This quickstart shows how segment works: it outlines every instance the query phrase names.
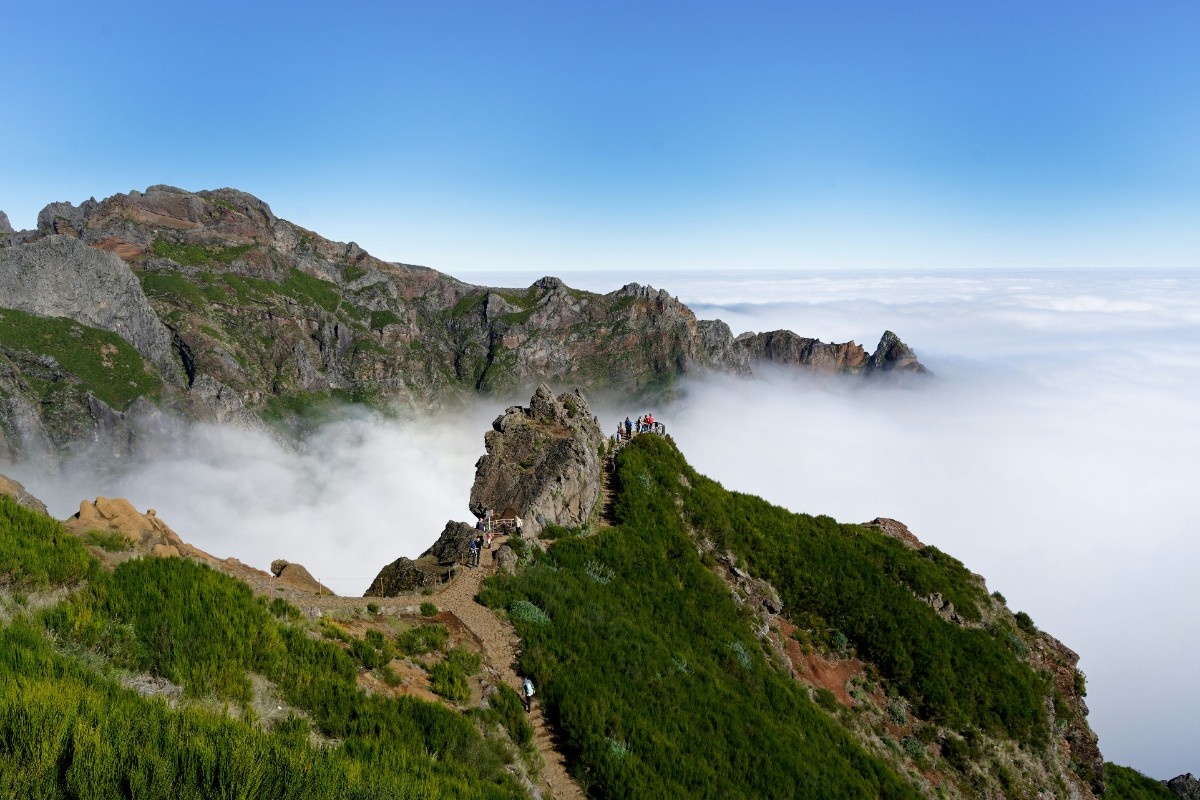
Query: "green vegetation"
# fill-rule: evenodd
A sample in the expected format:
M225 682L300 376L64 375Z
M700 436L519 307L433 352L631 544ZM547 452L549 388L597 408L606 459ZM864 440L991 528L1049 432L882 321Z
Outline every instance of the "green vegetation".
M157 238L150 248L155 256L169 259L183 266L199 266L215 262L227 265L254 249L254 245L220 246L211 247L198 244L188 244L172 242Z
M113 408L124 410L136 397L145 396L157 401L162 389L162 379L133 347L117 334L85 326L68 319L40 317L9 309L0 309L0 347L29 352L51 368L55 365L78 378L84 387Z
M456 703L466 703L470 696L469 677L477 673L481 665L481 658L479 654L457 647L450 650L442 661L436 663L430 670L431 684L434 692Z
M89 576L97 568L81 541L65 532L58 522L21 506L9 496L0 494L0 586L22 590L37 590L54 586L73 585Z
M832 643L839 632L861 657L873 663L905 698L920 717L960 730L973 726L1000 733L1039 748L1048 740L1048 724L1042 701L1046 688L1044 680L1019 659L1007 636L943 621L922 599L938 591L968 620L979 620L984 591L961 563L931 546L916 552L897 540L862 526L839 524L829 517L794 514L753 496L732 493L691 470L671 443L659 437L640 437L624 452L641 465L636 471L620 470L623 492L616 511L624 516L631 480L655 486L682 501L689 523L700 535L713 541L718 551L730 550L752 573L769 581L780 593L789 617L801 628Z
M403 320L388 308L380 311L372 311L370 315L370 328L373 330L381 330L388 325L397 324L402 324Z
M1108 800L1176 800L1176 796L1161 782L1150 778L1133 769L1106 762L1105 767L1106 785L1107 789L1104 797Z
M548 716L563 734L575 773L591 796L638 798L684 797L707 798L916 798L917 791L864 749L808 697L808 690L764 657L750 626L725 585L706 568L680 514L671 485L653 470L661 469L676 477L681 460L659 437L639 437L658 440L663 447L626 447L619 458L619 525L589 537L561 537L550 552L530 551L528 565L516 575L489 577L479 598L492 608L507 609L523 640L519 671L532 677Z
M341 297L335 285L327 281L312 276L294 267L286 278L280 285L282 292L301 302L305 302L317 305L331 313L337 310L341 302Z
M118 552L129 550L134 545L133 540L118 531L103 531L93 530L88 532L84 538L87 544L97 547L107 552Z
M348 798L425 797L513 798L523 793L503 770L503 756L464 716L426 702L366 695L356 687L358 669L352 654L334 642L314 640L299 623L299 613L285 603L255 598L243 583L188 560L147 558L126 562L110 574L100 569L79 540L66 534L58 523L0 497L0 560L8 586L74 585L84 576L88 583L58 605L0 628L0 796L48 798ZM115 668L158 675L183 686L185 695L202 701L173 711L165 702L122 688L110 675ZM267 729L254 711L251 672L265 677L288 704L305 712L311 724L295 714ZM376 652L391 647L380 634L361 641ZM206 710L212 699L227 701L225 714ZM312 732L333 743L313 745Z
M529 746L533 740L534 730L528 719L520 696L516 690L505 684L500 684L488 699L488 708L481 713L483 717L502 726L516 745L523 748Z
M449 639L449 629L443 624L426 624L404 631L396 637L396 645L400 653L411 656L424 655L442 649L447 643Z
M422 616L429 617L435 616L438 612L437 606L433 603L429 601L425 601L420 604L420 612Z

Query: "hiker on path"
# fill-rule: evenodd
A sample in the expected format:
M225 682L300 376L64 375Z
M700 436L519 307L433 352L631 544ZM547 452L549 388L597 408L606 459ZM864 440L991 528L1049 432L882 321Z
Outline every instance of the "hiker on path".
M520 516L518 514L515 518L515 526L518 537L521 533L523 522Z
M480 543L481 539L478 536L471 539L469 547L469 555L468 566L474 568L478 566L480 553Z
M491 548L494 536L494 532L492 530L488 530L486 534L486 548L490 550Z
M633 428L633 423L629 417L627 417L624 423L626 434L625 438L627 439L632 438Z
M531 713L531 704L532 698L535 693L535 689L533 683L529 677L525 677L523 683L523 698L526 712Z

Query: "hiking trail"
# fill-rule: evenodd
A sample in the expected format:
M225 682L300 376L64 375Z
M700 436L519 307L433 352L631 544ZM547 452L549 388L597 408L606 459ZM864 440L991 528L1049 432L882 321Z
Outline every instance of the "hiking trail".
M495 573L497 568L491 556L509 537L505 535L495 537L491 551L484 551L478 569L460 568L451 581L431 598L437 603L439 610L451 613L476 637L481 646L485 662L500 680L521 694L521 681L514 668L520 640L510 623L502 620L475 599L484 578ZM568 773L563 755L557 747L556 737L544 716L540 695L535 694L529 719L534 729L534 743L544 762L539 778L539 787L545 797L557 800L584 800L584 794Z

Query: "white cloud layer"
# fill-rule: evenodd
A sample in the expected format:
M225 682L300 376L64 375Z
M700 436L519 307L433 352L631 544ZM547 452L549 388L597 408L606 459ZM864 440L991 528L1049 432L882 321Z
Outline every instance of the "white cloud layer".
M858 340L871 350L884 328L896 331L938 376L917 389L902 390L767 371L748 383L725 378L694 379L673 407L656 409L694 467L727 485L796 510L858 522L885 515L904 521L924 541L951 553L1083 657L1092 715L1106 757L1163 778L1200 769L1200 691L1192 677L1200 658L1200 584L1194 573L1200 550L1196 454L1200 452L1200 274L1124 274L1108 272L1008 273L952 272L850 274L677 272L654 274L578 273L571 283L606 292L631 279L666 288L706 317L721 317L737 331L787 328L828 341ZM159 459L100 472L81 463L50 477L27 467L15 474L64 517L85 497L126 496L140 508L152 507L187 540L219 556L233 555L262 569L279 556L299 562L340 593L360 594L383 563L425 550L449 518L465 519L474 462L483 451L483 432L507 403L491 401L419 424L357 415L322 428L298 454L266 436L205 426L188 429ZM536 274L464 275L492 285L527 286ZM630 410L614 409L600 418L606 432Z

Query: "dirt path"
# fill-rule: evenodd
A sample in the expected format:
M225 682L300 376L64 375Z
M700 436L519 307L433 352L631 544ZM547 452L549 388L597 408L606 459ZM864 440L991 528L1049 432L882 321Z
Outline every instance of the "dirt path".
M486 664L490 666L496 677L520 693L521 681L514 668L519 640L512 626L475 600L483 579L497 570L491 554L508 538L502 535L494 540L492 550L484 551L479 569L461 569L452 581L432 598L441 610L454 614L480 642ZM564 760L535 695L535 700L530 717L535 732L534 743L545 762L539 778L544 796L560 800L583 800L584 795L567 772Z

